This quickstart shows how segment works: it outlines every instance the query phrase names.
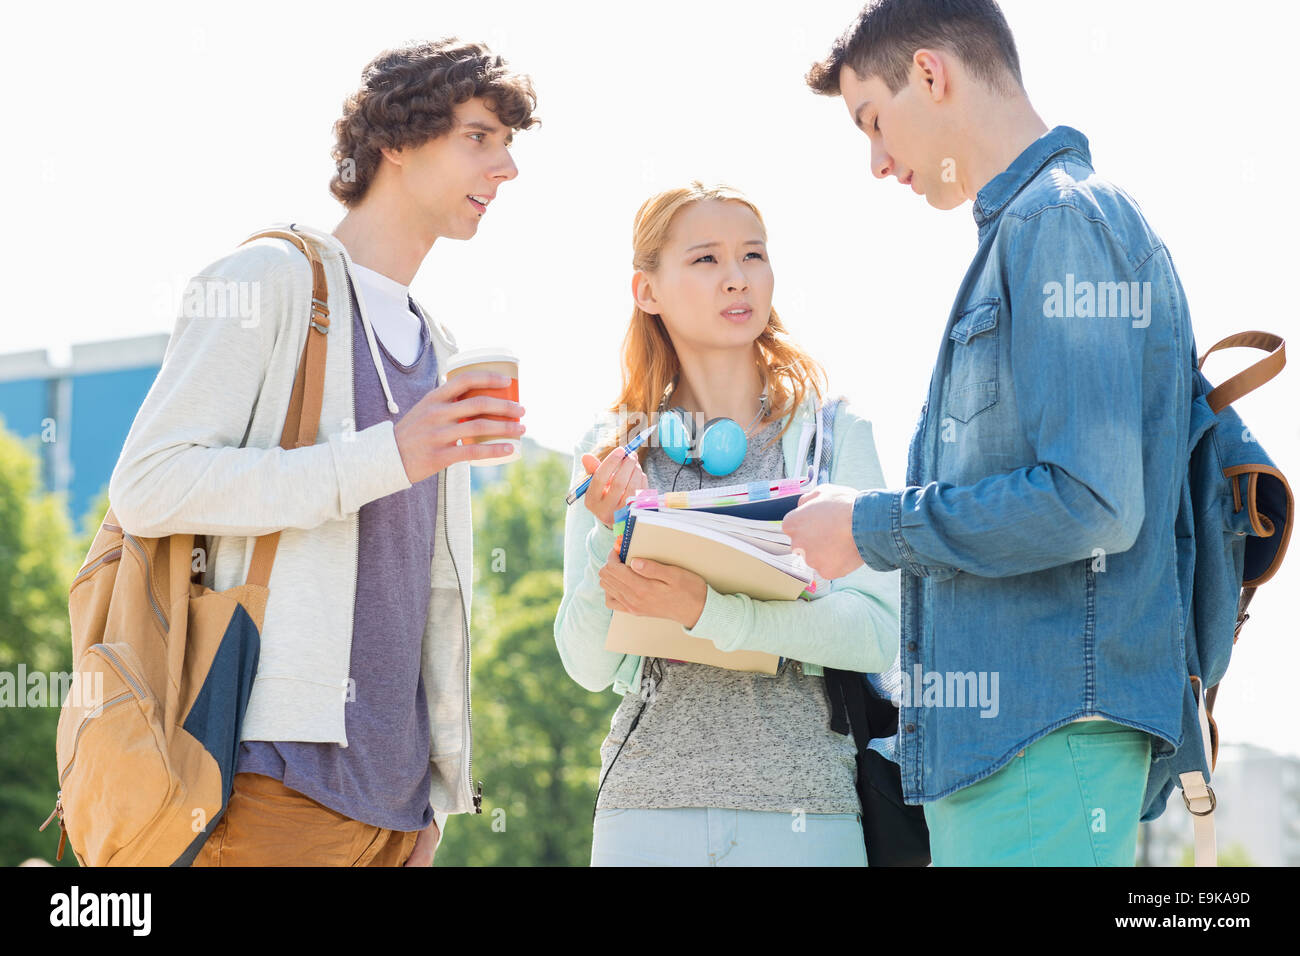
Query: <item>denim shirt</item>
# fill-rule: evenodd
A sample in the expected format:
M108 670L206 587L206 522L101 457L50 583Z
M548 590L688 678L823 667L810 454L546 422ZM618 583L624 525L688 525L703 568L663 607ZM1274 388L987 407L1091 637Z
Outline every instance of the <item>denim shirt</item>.
M935 800L995 773L1027 745L1073 720L1096 716L1152 733L1153 760L1168 756L1179 742L1186 670L1174 524L1186 465L1190 378L1196 355L1185 298L1170 256L1129 195L1093 172L1086 137L1064 125L1042 135L979 192L973 208L980 242L943 332L926 402L910 444L905 489L864 491L855 500L851 529L861 557L874 570L902 569L900 673L893 676L901 716L897 736L871 743L900 764L905 799L912 804Z

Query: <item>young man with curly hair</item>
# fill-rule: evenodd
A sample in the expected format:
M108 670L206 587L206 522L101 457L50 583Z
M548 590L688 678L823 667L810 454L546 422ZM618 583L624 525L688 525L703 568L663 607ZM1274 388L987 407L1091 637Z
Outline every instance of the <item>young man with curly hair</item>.
M257 536L280 530L256 673L241 729L232 796L193 865L431 865L447 814L481 810L481 795L472 786L468 634L472 569L468 461L502 455L510 446L456 442L488 433L522 436L522 423L503 425L472 416L522 417L523 406L502 398L462 398L468 389L502 385L493 375L465 375L439 388L439 377L457 346L450 332L412 299L408 286L437 238L471 239L501 186L518 175L509 150L514 131L536 125L532 84L484 46L450 39L384 51L368 65L335 126L333 194L348 210L332 233L294 225L321 257L328 283L328 343L319 431L314 446L282 450L279 440L309 326L312 278L307 258L288 239L256 239L203 269L193 283L255 290L256 313L241 319L185 314L178 319L160 371L133 424L110 482L110 498L125 528L148 537L187 531L210 536L204 583L218 591L244 583Z
M906 802L924 805L935 865L1132 865L1151 763L1171 755L1197 710L1184 656L1176 520L1187 465L1191 374L1196 357L1187 304L1168 249L1129 195L1093 169L1087 138L1067 125L1048 129L1027 98L1012 32L994 0L874 0L806 79L814 92L841 98L855 127L869 139L872 175L899 182L944 211L972 202L979 243L943 329L929 392L910 446L906 486L898 490L820 487L784 523L810 564L831 578L861 566L902 572L900 725L894 742Z

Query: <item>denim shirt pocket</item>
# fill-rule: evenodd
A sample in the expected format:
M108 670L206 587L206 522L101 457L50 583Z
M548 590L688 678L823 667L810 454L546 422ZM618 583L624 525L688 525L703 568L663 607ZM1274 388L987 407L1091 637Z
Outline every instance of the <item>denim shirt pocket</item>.
M995 297L981 300L959 314L948 336L953 343L947 397L947 414L966 424L976 415L994 405L998 399L999 318L1000 300Z

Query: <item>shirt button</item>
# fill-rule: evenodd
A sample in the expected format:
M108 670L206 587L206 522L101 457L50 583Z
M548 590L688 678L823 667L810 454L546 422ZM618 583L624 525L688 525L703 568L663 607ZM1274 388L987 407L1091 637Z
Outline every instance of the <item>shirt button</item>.
M910 733L915 732L916 728L915 724L908 722L905 727L906 732Z

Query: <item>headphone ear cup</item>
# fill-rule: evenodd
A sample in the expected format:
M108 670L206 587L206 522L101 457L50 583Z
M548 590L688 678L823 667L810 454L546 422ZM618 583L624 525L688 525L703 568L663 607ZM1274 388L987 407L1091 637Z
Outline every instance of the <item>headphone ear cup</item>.
M703 469L711 475L717 477L728 475L735 471L743 461L747 452L747 438L744 431L734 420L727 418L717 418L707 422L701 433L699 453Z
M690 458L690 453L693 443L693 420L679 407L674 407L660 415L658 426L658 438L660 446L669 459L678 464L686 464Z

